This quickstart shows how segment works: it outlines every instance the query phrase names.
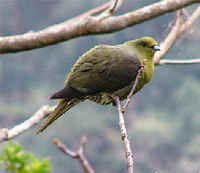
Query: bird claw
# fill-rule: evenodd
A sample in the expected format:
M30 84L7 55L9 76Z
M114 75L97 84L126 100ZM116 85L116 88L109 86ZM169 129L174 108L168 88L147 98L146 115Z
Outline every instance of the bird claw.
M144 73L144 65L141 65L139 70L138 73L139 73L138 76L140 78L142 78L142 74Z

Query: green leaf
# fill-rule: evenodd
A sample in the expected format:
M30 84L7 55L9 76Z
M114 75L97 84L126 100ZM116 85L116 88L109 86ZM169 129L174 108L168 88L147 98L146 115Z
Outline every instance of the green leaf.
M33 154L23 150L21 146L19 144L11 142L9 142L7 146L4 149L2 154L0 154L0 164L2 164L6 172L11 173L48 173L50 172L52 168L50 164L48 159L45 159L41 161L37 160L37 159Z

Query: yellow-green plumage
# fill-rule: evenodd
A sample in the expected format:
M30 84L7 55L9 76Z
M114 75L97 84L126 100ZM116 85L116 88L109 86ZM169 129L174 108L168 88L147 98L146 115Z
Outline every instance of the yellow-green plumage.
M100 45L93 48L81 56L77 61L69 74L65 83L65 88L57 92L50 97L52 99L60 99L59 103L55 110L49 115L46 121L39 129L37 133L42 132L48 126L72 107L81 102L88 99L102 105L107 105L113 103L113 100L111 96L119 96L120 100L124 100L130 92L139 70L141 66L144 66L144 72L141 77L134 93L134 94L144 87L144 85L150 81L154 73L154 64L153 59L155 51L160 49L159 48L156 41L150 37L143 37L143 38L126 42L122 44L114 46L104 45Z

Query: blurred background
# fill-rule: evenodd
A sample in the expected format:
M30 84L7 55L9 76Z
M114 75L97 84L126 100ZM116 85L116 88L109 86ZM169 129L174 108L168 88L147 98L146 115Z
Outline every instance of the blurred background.
M184 173L193 172L197 172L200 168L200 90L200 64L195 65L176 65L157 66L152 82L133 98L125 117L130 140L134 154L135 168L137 173L172 172L180 172ZM166 37L167 27L169 31L169 23L174 21L176 17L176 13L171 13L165 15L119 32L103 35L82 37L44 48L20 53L0 55L0 128L10 128L22 122L27 119L32 115L42 106L46 104L54 105L58 102L48 101L48 96L60 89L64 86L64 81L72 66L81 54L98 44L118 44L128 40L144 36L151 36L160 42ZM86 154L89 160L92 164L97 172L101 172L108 173L112 172L119 173L126 171L126 166L124 153L118 126L118 115L116 109L110 106L104 107L88 101L78 105L72 109L64 116L58 120L43 133L37 136L35 134L37 127L33 128L21 136L14 139L23 145L26 150L34 153L37 157L42 158L49 157L53 166L53 172L67 172L72 173L79 172L83 172L78 162L66 156L58 150L52 142L53 138L57 137L71 149L77 149L79 142L81 136L86 135L89 141L86 150ZM37 31L54 24L62 22L108 1L106 0L41 0L33 1L22 0L18 1L14 0L0 0L0 36L7 36L24 33L30 31ZM180 59L199 58L200 22L198 19L192 29L172 47L166 57L173 59ZM127 0L120 9L117 14L122 14L150 4L158 1L138 0ZM190 14L197 6L193 5L187 9ZM0 145L0 152L6 144L6 142Z

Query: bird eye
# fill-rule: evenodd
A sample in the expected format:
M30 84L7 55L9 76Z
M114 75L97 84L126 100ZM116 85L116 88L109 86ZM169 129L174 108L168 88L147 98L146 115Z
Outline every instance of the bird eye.
M141 42L141 44L143 47L147 47L147 44L145 42Z

